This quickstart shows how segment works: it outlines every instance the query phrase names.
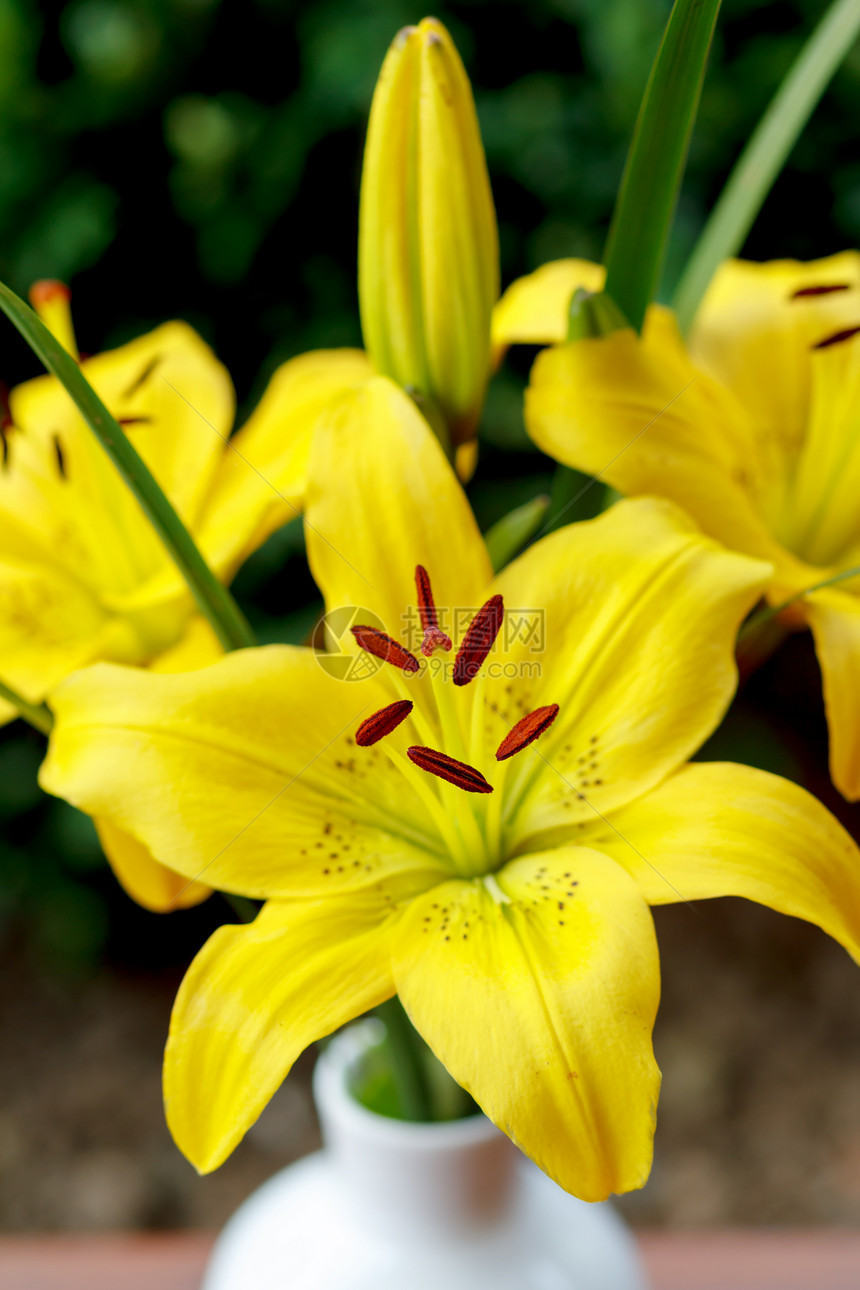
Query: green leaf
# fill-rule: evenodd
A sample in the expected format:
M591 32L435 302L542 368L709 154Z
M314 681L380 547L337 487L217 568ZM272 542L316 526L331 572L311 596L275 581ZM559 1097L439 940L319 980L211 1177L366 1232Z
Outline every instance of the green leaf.
M44 325L32 309L4 284L0 282L0 307L46 367L61 383L131 489L186 581L202 613L210 623L226 650L254 645L253 634L230 593L212 573L189 533L122 429L98 397L75 362Z
M776 605L768 604L747 619L739 631L738 641L741 641L756 631L760 627L776 617L786 609L800 601L809 594L860 576L860 565L856 565L806 587Z
M510 512L494 524L484 537L494 572L497 572L505 566L536 531L546 515L550 501L549 496L543 495L535 498Z
M642 102L612 220L604 258L607 271L605 290L637 331L641 330L647 307L656 294L692 129L698 107L707 58L721 0L675 0Z
M860 0L835 0L793 64L734 167L689 260L675 294L674 305L682 331L688 330L700 301L718 265L740 249L772 185L836 69L849 52L860 31Z

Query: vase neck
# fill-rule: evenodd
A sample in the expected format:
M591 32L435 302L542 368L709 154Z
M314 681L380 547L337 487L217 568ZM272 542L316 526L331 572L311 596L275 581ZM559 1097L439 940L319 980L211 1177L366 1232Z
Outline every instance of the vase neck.
M512 1201L519 1152L484 1116L476 1115L462 1120L430 1124L405 1122L381 1116L362 1107L350 1093L350 1076L369 1045L368 1036L348 1031L333 1042L319 1060L313 1086L325 1144L334 1157L350 1200L374 1226L393 1226L436 1240L440 1235L492 1227L504 1220Z

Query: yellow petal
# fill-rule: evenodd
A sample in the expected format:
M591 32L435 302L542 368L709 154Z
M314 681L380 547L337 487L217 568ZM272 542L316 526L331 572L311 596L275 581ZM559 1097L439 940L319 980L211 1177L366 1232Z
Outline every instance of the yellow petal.
M290 895L319 896L381 884L407 871L450 873L450 862L436 851L440 844L421 802L379 749L357 750L352 739L359 724L393 697L375 678L348 684L326 673L310 650L276 646L236 652L204 669L169 676L101 664L70 676L51 696L56 720L40 783L97 818L106 819L144 844L156 859L190 879L249 896Z
M35 281L28 292L30 303L42 322L73 359L78 362L79 356L70 307L71 294L68 287L62 282L52 279Z
M193 527L221 456L233 418L234 398L229 376L208 347L186 323L169 323L121 348L84 361L81 368L111 412L118 419L183 519ZM70 503L76 507L76 531L88 550L87 580L121 594L169 563L168 557L126 485L57 380L47 375L17 387L10 395L10 408L16 428L52 447L54 437L60 442Z
M211 888L203 884L192 882L155 861L147 848L128 834L106 821L94 820L96 829L104 852L119 883L130 897L143 907L154 912L165 912L194 906L207 898L211 893Z
M291 904L268 903L251 926L223 926L211 937L192 963L175 1000L164 1063L164 1093L167 1122L179 1147L201 1173L210 1172L225 1160L260 1114L303 1049L393 994L389 947L393 920L384 902L371 896L346 900Z
M184 634L176 644L156 657L149 666L152 671L164 673L191 671L216 661L223 656L224 650L210 623L198 614L190 620Z
M804 356L811 388L806 429L794 461L781 530L787 541L813 564L825 566L841 562L850 548L860 540L860 512L856 501L860 492L860 340L853 338Z
M641 1186L648 1176L660 1076L651 1050L651 1033L659 996L659 969L653 925L641 894L618 866L593 850L571 847L515 859L489 881L450 882L412 902L395 934L394 969L397 991L413 1023L457 1081L469 1090L490 1118L565 1189L588 1201Z
M59 569L38 565L20 565L0 560L0 677L32 702L40 701L54 684L74 669L97 657L108 626L108 619L86 588Z
M736 683L734 645L737 628L769 577L769 566L726 551L699 533L685 515L669 503L653 499L620 502L596 520L566 527L537 543L499 575L495 586L505 597L507 632L514 637L519 624L537 623L539 633L520 632L505 656L506 666L517 668L517 679L500 678L487 684L487 702L498 710L498 743L520 716L545 704L558 703L561 711L548 733L509 763L505 792L509 847L543 830L589 820L638 796L686 760L715 728L732 698Z
M729 392L693 366L682 347L672 315L663 309L653 308L641 341L631 330L544 350L534 365L526 400L526 423L530 434L542 449L565 464L599 476L627 495L653 494L667 497L683 507L707 533L734 549L778 562L785 575L803 579L809 573L773 538L767 518L768 508L781 506L784 478L774 476L748 414Z
M455 470L458 478L464 486L470 482L477 468L479 447L477 439L471 439L458 446L455 452Z
M124 890L139 904L155 912L167 912L196 905L208 897L212 889L204 884L194 882L168 869L156 861L144 845L109 822L94 820L102 847L114 873ZM209 623L199 616L192 619L184 636L175 646L158 657L151 666L154 671L169 673L186 671L207 665L223 655L223 649Z
M276 529L299 513L303 505L311 440L316 423L331 399L346 390L359 385L374 373L366 354L356 348L311 352L290 360L276 370L253 413L224 451L198 527L198 540L212 566L226 577Z
M0 473L0 554L3 558L24 563L43 564L97 591L102 559L99 555L99 541L107 541L106 517L94 512L89 516L73 488L69 487L65 450L56 441L39 433L39 427L33 425L25 432L13 426L6 431L6 463Z
M19 571L10 577L34 587L49 583L53 591L33 595L44 600L44 613L24 623L9 609L9 627L12 634L31 633L33 646L50 653L60 635L69 645L88 639L89 645L74 665L99 657L145 664L177 639L194 605L182 579L143 515L127 512L121 494L126 485L105 473L103 481L113 489L98 504L73 468L72 461L82 463L43 435L44 426L36 422L25 432L14 427L10 435L8 468L0 471L0 562ZM170 598L152 611L135 612L142 583L155 576L168 579ZM61 600L77 605L60 631L52 623ZM41 683L46 688L62 675L48 670ZM118 532L116 521L124 515L135 522ZM95 639L98 630L105 634L101 641ZM107 457L93 440L108 466Z
M565 259L548 263L511 284L502 295L493 312L492 323L492 338L496 362L510 344L519 343L545 345L564 342L568 334L569 308L572 295L579 286L593 292L602 290L605 278L605 268L585 260Z
M811 594L804 603L805 616L812 630L821 670L830 744L830 771L834 784L849 801L856 801L860 796L860 673L860 598L832 588Z
M484 543L466 497L436 438L413 403L392 381L379 376L337 402L323 418L314 437L306 516L308 558L329 610L354 604L375 614L389 633L414 650L420 647L414 575L419 562L429 571L443 627L452 622L454 609L473 607L492 575Z
M690 350L696 364L729 388L761 428L761 433L787 467L803 435L809 406L811 346L840 328L857 323L857 289L860 285L860 254L851 251L807 263L784 259L761 264L730 259L716 273L697 313L690 337ZM799 290L835 284L848 286L848 290L813 296L795 296Z
M727 763L703 763L686 766L660 787L611 817L611 828L604 825L588 831L588 842L613 855L632 875L651 905L721 896L741 896L814 923L840 942L855 959L860 959L860 853L855 842L829 812L812 795L791 782L758 769Z

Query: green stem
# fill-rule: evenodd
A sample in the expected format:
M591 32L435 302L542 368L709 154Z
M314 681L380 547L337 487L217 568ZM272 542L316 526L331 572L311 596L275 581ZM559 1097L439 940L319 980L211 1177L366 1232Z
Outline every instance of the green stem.
M826 579L822 580L803 589L777 605L773 606L766 606L748 619L742 626L738 635L738 641L742 642L749 636L754 634L760 627L774 618L784 610L802 599L810 593L835 585L852 578L860 576L860 564L842 571Z
M417 1033L408 1018L398 998L394 996L374 1010L383 1022L386 1032L386 1049L390 1063L390 1070L404 1118L414 1122L428 1122L434 1119L421 1051L424 1042Z
M675 0L642 102L612 220L604 258L607 271L605 290L637 331L641 330L647 308L656 295L675 207L701 91L709 49L721 0Z
M30 702L6 684L0 680L0 698L4 699L16 707L21 718L25 720L33 727L46 735L50 733L53 723L53 715L45 704L34 704Z
M211 571L190 535L146 465L86 379L78 366L31 309L5 285L0 282L0 306L45 366L62 384L130 488L185 579L202 613L212 626L226 650L254 645L253 633L232 596Z
M772 185L836 69L850 51L860 30L860 0L834 0L796 59L736 163L687 264L675 294L674 305L682 331L688 331L699 304L719 264L739 251Z

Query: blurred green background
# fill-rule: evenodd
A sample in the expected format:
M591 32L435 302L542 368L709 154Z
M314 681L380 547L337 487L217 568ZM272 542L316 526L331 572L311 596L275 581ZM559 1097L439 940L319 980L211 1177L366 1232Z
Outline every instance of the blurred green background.
M358 190L365 123L377 70L395 30L423 14L399 0L88 0L38 5L0 0L0 276L23 294L35 278L58 277L71 283L79 343L85 353L104 349L171 317L186 317L210 341L233 374L244 416L278 362L307 348L360 343L355 276ZM549 258L571 255L599 258L635 113L669 8L669 0L475 0L444 5L435 12L450 27L472 76L500 220L503 284ZM153 967L183 960L228 910L219 902L167 920L144 914L121 894L101 859L90 824L69 807L43 798L34 782L42 741L19 723L0 733L0 951L26 955L48 970L85 973L104 958ZM823 7L818 0L725 0L667 266L670 287L729 168ZM860 240L860 169L855 141L860 95L860 49L843 66L770 197L745 251L752 258L826 255ZM811 651L802 640L787 647L788 671L766 671L719 737L718 750L774 766L827 793L818 677ZM483 526L548 486L551 464L530 448L522 427L521 392L532 354L522 350L492 386L483 425L481 462L470 492ZM291 524L254 557L238 578L237 591L263 639L304 640L318 613L317 595L304 565L300 525ZM6 326L0 375L10 385L38 370L33 358Z

